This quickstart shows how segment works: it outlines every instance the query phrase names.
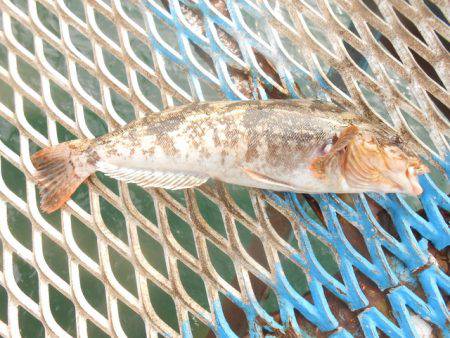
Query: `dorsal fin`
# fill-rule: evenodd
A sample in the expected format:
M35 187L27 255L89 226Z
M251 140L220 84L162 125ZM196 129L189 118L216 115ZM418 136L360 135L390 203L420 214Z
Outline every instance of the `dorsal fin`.
M104 162L99 162L97 165L97 170L102 171L107 176L129 183L134 183L144 188L148 188L152 187L176 190L195 187L204 183L208 180L209 176L198 174L182 172L176 172L151 170L140 168L130 168L124 167L124 168Z
M341 132L337 140L326 154L318 157L313 160L311 164L310 169L314 172L320 177L325 173L325 169L330 160L334 157L341 151L358 135L360 131L358 127L354 125L350 125Z

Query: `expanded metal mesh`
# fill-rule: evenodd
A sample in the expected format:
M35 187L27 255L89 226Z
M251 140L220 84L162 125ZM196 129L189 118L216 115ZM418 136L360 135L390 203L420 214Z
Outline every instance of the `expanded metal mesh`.
M419 200L393 195L297 195L248 190L215 182L179 193L122 184L98 174L83 185L61 212L46 216L39 211L30 154L42 147L76 137L94 137L145 114L157 113L165 107L194 100L272 98L313 96L332 100L369 116L376 116L397 130L413 135L446 171L449 163L442 159L448 151L449 55L448 1L408 0L282 0L142 1L112 0L0 0L1 19L0 32L0 232L2 260L0 279L0 334L4 336L102 336L207 336L317 335L377 337L380 332L393 337L412 337L424 333L449 335L447 300L450 287L447 268L450 237L446 216L450 208L447 178L438 169L420 179L425 191Z

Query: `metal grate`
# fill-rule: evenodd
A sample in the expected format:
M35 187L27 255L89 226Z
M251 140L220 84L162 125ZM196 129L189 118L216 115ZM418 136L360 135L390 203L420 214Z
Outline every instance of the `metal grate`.
M416 337L422 333L448 335L448 247L450 240L447 217L450 207L448 178L437 169L420 180L425 191L419 200L393 195L315 196L271 193L214 183L180 193L154 189L146 191L98 175L82 186L64 210L51 215L40 214L30 155L39 148L75 137L95 137L131 120L175 104L195 100L314 96L332 100L370 116L378 116L394 129L413 135L448 173L448 154L449 54L448 1L417 0L256 0L141 1L113 0L0 0L0 220L1 257L0 288L0 334L4 336L125 336L208 336L316 335L377 337L381 331L392 337Z

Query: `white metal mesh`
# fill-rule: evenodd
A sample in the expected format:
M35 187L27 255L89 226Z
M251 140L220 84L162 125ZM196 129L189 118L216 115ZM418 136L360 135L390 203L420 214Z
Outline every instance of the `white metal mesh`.
M95 335L95 327L110 336L123 336L144 324L146 334L155 338L158 334L181 335L187 322L205 334L202 325L213 326L217 324L217 304L224 304L223 296L248 303L254 296L252 288L254 278L268 285L274 280L276 267L297 253L295 246L273 229L268 209L271 202L260 191L239 191L239 195L221 184L213 184L175 194L160 190L143 191L98 175L85 184L62 211L50 216L40 213L30 156L37 148L61 142L70 134L76 137L92 137L106 131L101 122L110 130L137 117L156 112L165 107L192 100L222 97L224 79L219 67L229 68L231 90L240 98L250 98L256 91L264 98L264 87L244 76L249 68L262 80L292 94L307 95L291 84L302 75L311 82L321 79L326 91L342 104L379 116L399 130L402 126L410 128L431 152L442 155L446 150L448 126L444 107L450 104L447 90L449 86L448 23L437 17L423 1L381 0L371 9L361 1L330 0L270 1L245 2L246 6L230 1L226 3L236 31L227 31L227 22L217 26L197 8L217 7L217 2L171 2L171 13L177 13L184 30L192 29L192 36L211 47L224 42L224 33L234 36L227 59L214 60L215 69L209 71L203 61L195 69L181 66L150 44L148 36L160 34L161 40L179 56L179 43L185 42L187 51L194 51L193 45L169 33L174 29L149 11L148 7L158 7L164 12L164 4L147 0L148 8L136 0L38 0L18 1L0 0L1 19L0 36L0 121L4 132L0 146L0 233L3 261L0 281L7 304L6 318L0 318L0 335L17 337L35 317L47 336ZM235 273L237 282L225 281L211 257L211 251L218 251L232 260L220 262ZM264 257L261 261L252 256L242 241L244 236L256 238ZM173 300L175 325L158 312L158 301ZM256 52L263 54L281 76L278 80L257 64ZM236 196L249 198L252 208L244 211ZM434 1L445 17L450 9L446 1ZM22 285L34 285L21 279L22 273L35 281L35 289L24 289ZM370 68L361 67L353 49L363 55ZM151 288L157 288L166 298L151 299ZM93 302L91 292L103 295L104 301ZM300 226L286 213L292 227L296 232ZM214 217L204 215L205 207L215 211ZM73 322L67 321L61 312L73 314ZM342 78L333 80L330 70L338 72ZM424 39L418 38L409 31L414 27ZM381 42L391 40L391 51ZM252 29L248 24L247 16L253 17ZM152 256L159 249L161 261ZM154 248L152 252L145 251L150 244ZM218 12L215 16L230 20ZM246 44L251 38L255 43L251 46Z

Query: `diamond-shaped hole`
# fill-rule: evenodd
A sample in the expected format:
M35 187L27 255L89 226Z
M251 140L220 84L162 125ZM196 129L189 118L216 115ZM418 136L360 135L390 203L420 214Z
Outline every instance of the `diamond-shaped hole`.
M128 337L146 337L146 333L145 326L144 322L141 317L127 306L120 301L118 301L118 310L120 319L120 323L123 330Z
M73 216L71 216L71 222L73 235L76 243L81 250L88 256L93 260L98 263L99 260L97 243L97 239L96 235L90 228Z
M125 67L122 61L121 61L113 55L107 51L108 50L103 49L103 55L105 64L109 71L114 77L125 85L128 86L128 82Z
M148 45L144 44L141 40L137 39L134 35L130 34L129 33L129 37L131 48L132 48L135 55L145 64L149 67L153 69L154 68L154 64L150 49L149 49Z
M330 66L324 61L320 58L318 58L321 67L325 73L327 78L339 89L347 95L350 96L349 92L341 75L335 68ZM325 84L326 88L329 84Z
M21 213L15 208L8 203L7 206L7 220L9 229L14 237L23 245L32 251L32 228L30 220Z
M425 44L427 44L424 38L418 29L416 25L399 11L394 7L393 8L395 13L398 18L403 25L409 32L420 40Z
M239 237L240 241L249 255L256 261L260 264L267 269L269 268L264 248L260 239L249 230L241 223L238 221L235 222Z
M210 328L195 316L189 312L188 314L190 326L193 337L207 337L208 332L210 332Z
M393 220L391 216L388 211L384 209L384 208L372 199L366 196L367 201L372 213L382 228L398 241L402 241L401 240L398 233L394 225Z
M379 31L373 27L369 24L368 25L368 26L372 34L375 39L376 40L380 42L382 48L392 56L400 62L402 63L401 59L391 41L384 35Z
M329 0L329 3L332 10L340 22L344 27L346 27L353 33L357 36L360 37L360 35L356 28L350 15L339 6L336 2Z
M109 230L117 237L125 243L128 244L128 234L126 222L124 217L122 213L108 202L104 198L100 196L100 206L101 214L103 221Z
M179 51L177 33L173 26L171 26L167 24L159 18L157 16L153 16L153 19L155 23L156 28L160 35L168 45L174 49L174 50Z
M241 6L241 11L240 11L245 23L252 32L261 39L268 44L269 44L269 39L266 32L267 23L265 20L261 20L255 16L246 9L242 7ZM257 3L253 3L254 6Z
M1 168L1 177L5 183L8 188L15 194L22 199L26 201L26 184L25 175L16 167L9 162L4 158L0 158Z
M100 313L108 319L108 315L106 301L106 295L105 288L103 282L99 280L84 268L80 266L79 268L80 282L81 287L84 296L90 305L94 308Z
M93 48L91 43L89 39L75 28L74 27L70 25L69 28L69 32L70 40L75 48L83 55L88 59L94 62L93 52Z
M240 288L236 276L236 271L232 259L225 254L225 253L207 239L207 246L212 265L218 274L227 282L234 287L240 292Z
M442 10L432 1L428 0L424 0L424 2L430 10L432 12L442 21L448 26L450 24Z
M430 98L433 102L436 108L449 120L450 120L450 107L443 103L438 99L430 93L427 90L427 93Z
M182 205L186 207L186 201L185 197L184 190L166 190L167 193L178 202Z
M203 194L197 190L195 190L195 194L198 207L204 219L211 227L225 238L227 238L227 235L223 220L222 215L218 206Z
M15 107L14 102L14 92L11 86L2 80L0 78L0 94L1 92L0 98L0 102L8 108L9 110L14 111ZM0 132L0 136L2 137L2 140L4 140L4 134ZM3 119L0 115L0 121L4 120Z
M140 7L133 3L129 1L125 0L121 0L121 4L123 9L127 16L128 16L136 23L141 27L145 27L145 25L142 10Z
M158 224L157 221L155 208L152 196L148 193L142 188L134 184L128 184L131 199L134 205L140 213L154 224Z
M82 87L86 93L98 102L101 102L100 87L100 85L98 79L93 76L83 68L77 65L76 70L77 68L77 71L78 79Z
M392 125L393 123L387 108L384 103L382 99L376 94L370 90L358 81L357 83L364 97L372 109Z
M314 254L317 260L321 265L328 273L339 281L343 282L342 281L338 266L332 250L318 239L318 238L309 233L308 232L308 237L310 242L313 249Z
M104 120L87 107L83 107L84 117L85 117L85 121L89 129L94 135L95 137L99 137L107 133L108 129L107 125Z
M161 95L161 93L158 87L153 83L139 73L137 73L137 78L139 87L144 96L159 109L163 109L163 105Z
M4 322L4 323L8 323L8 295L6 289L2 286L0 284L0 320Z
M119 94L117 94L113 89L109 89L110 92L112 104L115 111L126 123L128 123L135 119L136 119L135 111L133 106L125 99Z
M344 40L343 43L348 53L353 60L358 66L358 67L369 75L373 78L375 78L375 76L367 60L363 54L348 43Z
M73 120L75 120L74 107L73 99L71 95L57 85L51 81L50 84L50 90L53 102L59 110L69 117Z
M57 16L40 3L36 2L37 13L40 21L48 30L54 34L59 38L60 38L60 33L59 20Z
M27 28L25 27L18 21L13 17L11 19L12 32L17 41L25 48L31 53L34 54L34 47L33 38L34 34Z
M193 271L183 263L181 261L177 261L178 271L179 269L179 275L184 288L190 297L206 310L210 311L206 289L203 280Z
M19 74L21 78L28 86L39 94L41 93L41 81L39 72L32 66L18 57L17 60L17 69Z
M18 316L19 328L21 337L28 338L45 338L45 329L41 322L28 312L20 306L18 308Z
M408 125L416 136L423 142L433 150L433 151L438 152L438 151L432 140L428 131L422 124L407 112L402 109L400 109L400 110Z
M72 302L55 288L51 285L49 285L49 290L50 308L53 316L56 322L69 334L76 337L76 317L75 308Z
M303 295L309 291L308 282L306 275L300 267L280 253L279 254L280 262L285 276L289 283L291 287L301 295Z
M256 298L263 309L269 314L273 316L279 313L279 307L277 298L275 293L273 289L264 283L258 278L251 273L249 273L251 283L253 292ZM273 319L279 320L276 315Z
M334 53L335 49L328 37L326 32L322 29L327 27L320 27L311 19L308 16L304 15L303 17L308 29L310 32L321 45L326 48L329 52Z
M198 257L196 247L192 230L188 223L187 223L177 215L173 212L170 209L166 208L167 219L170 227L171 232L174 237L181 246L195 257Z
M117 27L113 22L97 11L95 11L95 20L98 26L105 35L117 44L119 44L119 38L117 30Z
M215 69L213 60L209 54L204 51L201 47L194 43L194 42L190 41L190 48L197 62L214 76L217 76Z
M177 313L176 309L175 304L171 296L157 286L149 280L147 282L150 298L153 308L158 316L168 325L175 331L179 333L179 327L177 317Z
M119 181L115 179L110 177L99 171L98 170L95 174L98 179L108 188L117 195L119 195Z
M0 42L0 66L4 68L7 68L8 66L8 51L6 47L2 44Z
M165 261L164 252L163 248L159 242L154 239L143 230L138 227L137 229L140 247L143 255L150 265L166 277L168 277L167 267Z
M384 17L381 12L378 6L374 0L362 0L363 3L374 13L382 19L384 20Z
M440 41L442 45L446 50L449 54L450 52L450 42L440 34L438 32L434 31L436 35Z
M230 194L231 195L238 206L251 217L256 218L255 211L254 211L252 203L248 189L245 188L241 186L227 184L227 189Z
M15 0L15 1L11 3L25 13L28 13L28 4L26 0Z
M295 248L298 249L298 243L293 235L293 231L292 226L289 220L281 213L279 211L268 204L266 204L266 212L269 219L272 227L280 237L290 244Z
M72 193L71 199L87 212L90 213L90 202L89 191L87 183L82 183L73 194Z
M413 49L409 47L409 50L413 56L413 57L419 66L426 74L429 78L430 78L440 86L445 89L447 89L442 80L438 74L433 66L424 58Z
M55 273L64 280L68 283L70 283L68 262L68 258L65 250L51 240L46 236L42 234L42 241L44 257L46 262L53 271Z
M213 101L224 100L225 96L223 92L221 91L219 87L213 86L212 86L210 82L202 79L199 79L200 84L201 88L201 91L206 102L207 101Z
M337 213L337 217L341 226L341 228L344 233L346 238L356 251L364 257L370 262L371 261L371 257L367 247L363 236L359 230L351 223L347 221L344 217ZM362 214L361 217L365 217Z
M65 4L73 14L83 21L85 21L85 15L84 8L82 0L65 0L64 2Z
M26 98L23 98L23 109L25 116L27 120L34 129L43 135L47 137L47 121L46 114L38 107Z
M238 337L243 337L247 335L249 329L248 324L248 320L243 310L235 304L227 297L221 293L219 293L219 297L223 313L230 327Z
M135 271L131 263L118 253L113 248L109 247L109 256L113 273L115 277L123 287L135 296L138 296L137 292L137 288L135 275Z
M44 47L44 52L45 58L50 65L58 72L62 75L62 76L67 77L67 72L66 57L58 50L48 43L44 41L43 43Z
M188 77L189 75L186 68L174 63L170 59L166 58L164 60L165 69L171 80L179 87L188 94L191 93Z
M107 334L99 328L89 320L87 320L87 331L88 337L103 338L107 338L111 337L111 336Z
M24 293L32 299L37 303L39 302L39 281L37 272L34 267L33 267L16 254L13 254L13 272L15 280L17 284L22 291Z

